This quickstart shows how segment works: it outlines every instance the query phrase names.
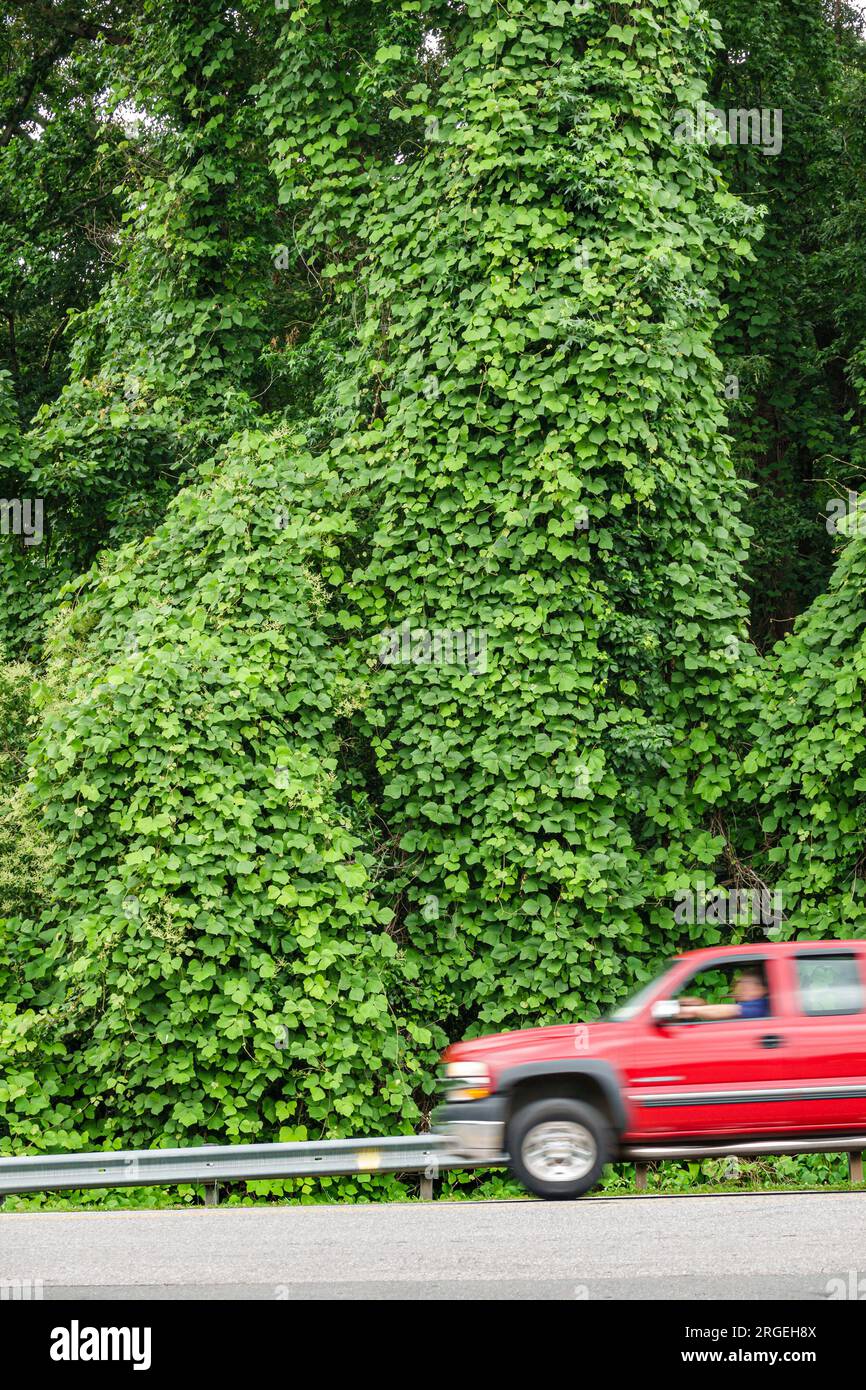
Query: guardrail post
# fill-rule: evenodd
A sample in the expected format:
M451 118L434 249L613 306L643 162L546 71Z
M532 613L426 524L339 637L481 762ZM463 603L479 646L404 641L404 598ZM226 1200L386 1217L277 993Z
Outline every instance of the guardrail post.
M864 1180L863 1173L863 1156L862 1152L848 1152L849 1172L849 1181L853 1184L862 1184Z
M213 1182L204 1184L205 1206L210 1207L219 1205L220 1185L218 1182Z
M440 1172L438 1155L434 1153L423 1170L420 1180L420 1197L422 1201L432 1201L434 1197L434 1180L440 1176Z
M648 1164L637 1162L635 1164L635 1187L637 1191L645 1191L647 1187L647 1182Z

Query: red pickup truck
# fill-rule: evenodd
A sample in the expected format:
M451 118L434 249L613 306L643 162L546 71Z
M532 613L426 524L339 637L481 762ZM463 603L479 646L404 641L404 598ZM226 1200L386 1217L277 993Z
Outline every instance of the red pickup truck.
M434 1129L446 1135L454 1158L485 1161L501 1157L527 1189L544 1198L571 1199L595 1187L607 1162L866 1149L866 941L802 942L703 949L680 956L605 1020L586 1024L566 1024L482 1037L449 1046L442 1057L446 1102L434 1114Z

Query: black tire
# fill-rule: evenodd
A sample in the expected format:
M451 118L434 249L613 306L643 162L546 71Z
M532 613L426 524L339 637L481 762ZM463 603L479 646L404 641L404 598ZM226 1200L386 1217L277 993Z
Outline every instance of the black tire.
M573 1200L597 1186L612 1150L612 1138L608 1124L603 1115L588 1104L565 1098L534 1101L517 1110L508 1125L507 1140L511 1171L531 1193L548 1200ZM556 1175L558 1148L563 1152L561 1177ZM557 1140L555 1126L577 1126L579 1131L564 1129ZM583 1172L579 1154L590 1164ZM546 1160L544 1153L546 1145L549 1155ZM543 1172L545 1166L549 1171L546 1178ZM541 1133L542 1126L549 1127Z

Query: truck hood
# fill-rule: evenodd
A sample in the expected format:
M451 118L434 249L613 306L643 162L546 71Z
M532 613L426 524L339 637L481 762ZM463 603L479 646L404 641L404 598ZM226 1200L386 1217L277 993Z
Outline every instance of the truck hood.
M616 1052L630 1030L628 1024L608 1022L595 1022L590 1024L568 1024L489 1035L453 1044L443 1053L442 1063L476 1061L483 1062L493 1071L543 1058L548 1060L555 1056L562 1059L581 1058L602 1058Z

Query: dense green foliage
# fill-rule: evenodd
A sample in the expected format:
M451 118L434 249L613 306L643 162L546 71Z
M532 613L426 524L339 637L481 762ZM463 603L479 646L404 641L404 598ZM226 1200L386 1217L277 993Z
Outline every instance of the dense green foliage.
M730 408L738 474L754 483L745 515L752 529L748 570L753 640L764 650L786 634L797 616L827 584L832 563L832 542L819 520L828 500L857 484L858 462L850 423L862 416L862 404L851 370L866 333L862 287L862 159L862 46L851 31L835 33L819 4L772 0L756 5L740 0L722 0L711 7L721 20L723 46L711 85L712 103L723 109L779 109L783 137L778 155L767 157L759 144L730 145L718 153L730 186L752 205L765 207L764 231L751 268L730 291L728 320L718 348L728 371L739 379L739 398Z
M64 1148L392 1131L416 1127L429 1108L436 1056L449 1037L600 1013L676 948L724 939L717 924L676 925L673 895L702 881L783 888L787 933L850 934L862 930L864 550L855 524L829 534L825 504L860 483L866 331L862 262L864 51L853 14L810 0L525 1L513 10L488 0L295 0L288 6L147 0L142 8L50 5L40 26L6 6L0 298L12 324L0 374L0 493L46 499L46 537L38 546L0 539L0 1148ZM779 153L679 139L674 113L702 104L782 109L786 134ZM22 244L35 270L24 290L13 269Z

